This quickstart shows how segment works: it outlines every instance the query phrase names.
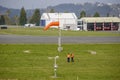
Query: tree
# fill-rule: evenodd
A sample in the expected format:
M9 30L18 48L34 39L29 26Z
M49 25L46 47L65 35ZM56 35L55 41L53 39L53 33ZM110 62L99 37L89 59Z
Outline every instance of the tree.
M107 13L107 17L110 17L110 15L111 14Z
M55 11L56 10L52 9L51 8L50 13L55 13Z
M12 22L9 16L11 12L9 9L5 12L4 19L5 17L5 23L8 25L12 24Z
M27 19L26 14L24 7L22 7L21 10L20 14L19 23L21 25L23 25L27 23Z
M93 17L100 17L99 13L97 12L96 11Z
M69 13L69 11L64 11L64 13Z
M10 15L11 11L8 9L5 14L8 16Z
M16 14L14 17L15 24L18 25L19 21L19 18Z
M4 17L5 19L5 23L8 25L12 24L12 23L9 16L5 15Z
M30 23L36 24L36 26L39 26L40 24L40 10L38 9L36 9L30 21Z
M0 18L0 25L4 25L5 24L5 20L4 15L1 15Z
M80 16L80 18L85 17L86 17L86 13L83 9L83 11L81 11Z

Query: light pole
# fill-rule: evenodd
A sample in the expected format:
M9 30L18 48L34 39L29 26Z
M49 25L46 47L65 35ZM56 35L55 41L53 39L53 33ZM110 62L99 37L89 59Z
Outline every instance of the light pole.
M57 67L56 61L59 57L60 56L57 56L53 57L48 57L48 59L54 59L54 76L51 77L53 78L57 78L57 71L58 65Z

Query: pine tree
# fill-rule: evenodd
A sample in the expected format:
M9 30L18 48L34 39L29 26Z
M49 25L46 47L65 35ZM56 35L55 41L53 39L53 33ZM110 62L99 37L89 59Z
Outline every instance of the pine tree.
M51 8L50 13L55 13L55 11L56 10L52 9Z
M111 14L107 13L107 17L110 17L110 15Z
M5 19L3 15L1 15L0 18L0 25L4 25L5 23Z
M86 17L86 12L83 10L80 14L80 18L85 17Z
M26 14L24 7L22 8L21 9L19 21L19 24L22 25L26 24L27 23L27 19Z
M97 12L96 12L93 17L100 17L99 13Z
M36 26L39 26L40 24L40 10L38 9L36 9L30 21L30 23L36 24Z

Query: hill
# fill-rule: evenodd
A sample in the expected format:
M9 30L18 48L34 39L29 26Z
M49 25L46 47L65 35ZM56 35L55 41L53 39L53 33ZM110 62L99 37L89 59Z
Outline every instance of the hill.
M60 12L74 12L78 17L80 13L83 9L87 14L87 16L94 16L92 15L96 12L100 13L101 16L107 16L108 13L110 16L118 16L120 12L119 8L120 10L120 4L110 4L98 3L98 2L94 4L90 3L78 4L62 4L55 6L51 6L48 8L55 9L55 11Z
M40 9L41 14L44 12L46 12L50 10L51 9L53 9L57 12L74 12L78 17L80 13L83 9L86 13L87 15L88 16L93 16L94 13L97 12L101 15L99 16L107 16L108 13L110 16L119 16L120 12L120 4L109 4L111 3L107 4L96 2L97 3L92 4L94 3L90 3L78 4L62 4L54 6L50 6L44 9ZM19 15L20 14L20 10L18 9L5 8L5 7L0 6L0 14L5 14L5 12L9 9L10 11L10 17L12 17L16 15ZM34 11L35 10L30 9L32 10L26 10L27 14L28 17L32 15Z

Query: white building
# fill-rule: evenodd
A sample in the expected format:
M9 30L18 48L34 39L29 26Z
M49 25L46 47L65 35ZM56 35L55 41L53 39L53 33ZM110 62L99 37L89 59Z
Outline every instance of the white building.
M78 27L83 30L88 31L103 31L110 30L108 31L112 30L111 31L115 30L119 30L120 26L120 18L118 17L84 17L79 20L78 21Z
M45 26L51 22L55 21L59 21L60 23L60 27L59 25L60 29L71 30L77 30L77 18L75 14L76 13L43 13L41 17L40 26Z

